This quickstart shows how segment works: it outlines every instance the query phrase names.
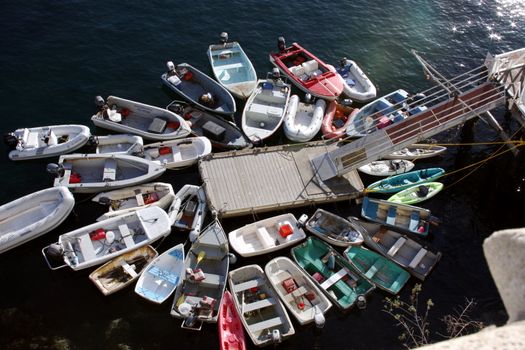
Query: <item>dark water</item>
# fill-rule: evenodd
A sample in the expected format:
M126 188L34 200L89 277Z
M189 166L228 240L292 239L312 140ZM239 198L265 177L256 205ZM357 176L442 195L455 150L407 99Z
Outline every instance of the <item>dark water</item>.
M89 120L94 111L93 96L109 94L164 107L174 96L162 88L159 78L167 60L186 61L211 74L205 53L208 45L216 41L221 30L229 32L230 38L241 42L261 77L271 68L267 54L275 49L277 36L284 35L289 42L297 41L326 61L334 63L342 56L351 57L362 66L376 84L381 95L398 88L416 91L430 87L410 49L428 52L427 57L449 76L480 65L487 52L498 53L524 47L525 4L521 1L415 1L294 1L280 2L258 1L132 1L122 5L81 0L77 1L1 2L0 9L2 28L0 35L0 131L7 132L22 127L69 123L88 124L95 134L106 134L104 130L96 129ZM134 349L217 349L217 329L209 324L198 334L179 329L180 322L169 315L169 302L159 306L149 304L136 296L131 288L110 297L103 297L87 278L88 272L48 271L40 252L42 247L56 240L59 235L92 222L104 209L90 202L88 197L78 196L74 213L55 231L0 256L0 349L50 348L101 349L129 348ZM472 316L488 324L503 324L507 317L483 256L481 243L494 230L525 226L520 207L513 204L524 198L518 190L524 176L523 159L504 156L489 162L464 179L465 171L445 179L445 191L424 205L443 221L428 240L432 248L443 252L443 258L423 286L422 298L432 298L436 306L431 313L433 330L442 330L440 318L469 297L479 303ZM367 310L342 315L334 309L327 316L327 327L319 334L311 327L296 326L297 335L279 347L283 349L389 349L401 348L393 320L381 311L384 294L377 291L370 299ZM53 180L44 170L51 159L14 163L5 156L0 158L1 204L51 185ZM486 145L467 147L451 147L446 156L417 166L441 166L450 172L486 158L500 146ZM477 122L467 133L455 128L435 137L440 142L455 143L467 140L477 142L498 141L497 135L482 122ZM200 184L196 167L182 171L169 171L159 180L171 182L176 190L186 183ZM355 204L341 202L324 208L343 215L359 213ZM518 129L516 122L505 117L505 110L495 111L495 116L511 134ZM186 234L174 232L158 248L162 251L186 239ZM227 232L255 218L245 217L222 222ZM238 264L257 263L264 265L273 255L256 259L241 259ZM405 297L416 281L412 278L401 294ZM315 208L307 207L293 212L312 214ZM442 339L434 334L432 340Z

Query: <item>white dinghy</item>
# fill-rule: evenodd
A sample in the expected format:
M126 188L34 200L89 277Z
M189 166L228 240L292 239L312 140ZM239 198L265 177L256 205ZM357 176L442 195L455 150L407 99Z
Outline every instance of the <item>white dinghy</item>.
M193 242L199 236L206 214L207 209L206 196L204 189L200 186L190 185L184 185L175 195L175 197L168 211L168 215L172 226L182 230L190 230L189 235L190 242Z
M54 181L54 186L67 186L72 192L83 193L91 193L135 185L152 180L160 176L166 169L162 166L153 162L144 159L129 155L119 154L108 154L104 155L88 154L61 155L58 164L48 164L48 171L57 175Z
M318 99L315 103L311 100L311 96L307 93L305 102L299 101L299 97L296 95L291 96L284 119L283 127L286 137L290 140L298 142L305 142L309 141L315 137L321 128L326 108L326 102L322 99Z
M390 176L399 174L407 172L413 169L415 165L414 163L408 160L400 159L393 159L391 160L378 160L364 165L358 168L358 170L366 174L374 176Z
M288 258L284 257L277 257L268 262L265 267L265 272L267 277L283 303L301 325L307 324L315 321L316 325L321 328L324 324L324 314L331 308L332 304L329 300L300 268Z
M166 140L187 137L190 133L190 128L182 117L168 110L154 106L141 103L113 96L109 96L106 101L101 97L97 95L96 103L100 110L90 118L96 126L117 132L135 134L150 140Z
M139 209L151 206L157 206L163 209L167 209L174 200L175 196L171 183L155 182L153 183L148 183L136 186L127 187L107 192L100 193L93 197L92 201L108 206L108 212L97 218L97 222L105 219L138 210Z
M6 134L4 137L5 142L10 149L9 156L10 160L23 160L52 157L71 152L85 145L90 135L90 131L88 127L83 125L56 125L40 127L18 129L11 133Z
M364 103L376 98L377 92L376 88L368 77L354 61L343 57L339 63L339 67L336 69L338 74L344 79L344 87L343 92L345 95L358 102Z
M168 169L174 169L186 167L193 165L202 157L210 153L211 153L212 147L210 140L206 137L200 136L198 137L190 137L178 140L163 141L158 143L149 144L144 146L144 158L161 165Z
M25 196L0 206L0 253L7 251L44 234L54 229L65 220L72 210L75 203L74 197L66 187L61 186L44 189Z
M98 265L137 248L150 244L170 233L169 219L165 211L158 207L150 207L133 212L91 224L59 236L58 242L43 248L42 252L50 268L57 269L67 265L76 271ZM51 266L50 258L60 258L65 264L60 266Z
M139 136L127 134L113 134L115 135L98 136L92 135L89 139L87 144L91 149L90 153L101 154L121 154L138 155L142 153L143 147L143 139Z
M304 230L298 226L298 222L293 214L287 213L262 220L246 225L229 233L229 241L232 248L239 254L244 257L260 255L279 250L293 245L306 238Z
M444 146L429 144L413 144L399 150L393 152L387 155L383 156L384 159L399 159L414 160L433 157L442 154L448 149Z

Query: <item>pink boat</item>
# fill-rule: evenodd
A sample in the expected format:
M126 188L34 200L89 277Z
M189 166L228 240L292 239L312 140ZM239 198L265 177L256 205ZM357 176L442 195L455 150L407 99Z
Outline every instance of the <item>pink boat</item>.
M329 100L334 100L341 94L344 88L344 82L333 66L327 64L299 45L295 43L286 48L284 38L279 37L279 52L270 54L270 62L273 64L297 86L306 93L309 93L313 96Z
M225 291L222 299L222 303L220 307L218 319L218 325L220 344L220 350L245 350L246 348L244 333L242 324L231 295L229 291Z
M324 116L321 129L323 134L323 137L327 139L338 138L346 136L346 130L351 121L355 115L359 112L359 108L354 108L347 106L341 104L336 101L332 101L329 105Z

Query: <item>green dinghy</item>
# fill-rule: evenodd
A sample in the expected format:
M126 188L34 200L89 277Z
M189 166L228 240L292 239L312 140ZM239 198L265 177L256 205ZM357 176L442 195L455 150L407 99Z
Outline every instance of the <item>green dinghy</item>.
M399 192L391 196L387 201L396 203L413 204L421 202L430 198L434 196L443 189L444 185L439 182L426 182L426 183L418 185L413 186Z
M445 170L441 168L428 168L408 172L392 176L375 182L369 185L366 189L367 192L382 193L394 193L416 185L434 181L445 174Z

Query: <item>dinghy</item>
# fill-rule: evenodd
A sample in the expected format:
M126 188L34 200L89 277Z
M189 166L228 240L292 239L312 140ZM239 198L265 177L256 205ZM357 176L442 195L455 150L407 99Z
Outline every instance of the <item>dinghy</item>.
M183 327L194 328L200 328L200 322L216 323L219 315L219 309L225 289L229 268L229 256L228 241L219 220L215 220L205 229L192 245L186 257L185 264L186 277L177 288L170 313L175 317L184 319Z
M251 62L238 42L228 42L228 34L224 32L221 35L221 43L210 45L207 51L207 55L215 77L217 81L227 89L231 94L240 99L247 99L251 94L255 88L257 83L257 74Z
M350 123L352 119L359 111L359 109L348 106L349 100L344 103L339 103L336 99L329 104L324 117L321 128L324 138L328 139L337 138L341 138L346 136L346 130Z
M447 148L443 146L434 145L430 144L413 144L409 146L393 152L387 155L383 156L383 159L401 159L412 160L428 158L440 155L445 152Z
M0 253L3 253L22 244L40 236L54 229L64 221L73 209L75 202L73 195L66 187L59 186L38 191L25 196L0 206Z
M107 296L120 290L131 284L140 276L147 264L158 256L157 252L151 245L146 245L119 256L101 266L91 273L90 272L89 278L102 293Z
M366 174L373 176L390 176L405 173L413 169L415 165L414 163L408 160L398 159L391 160L382 160L374 161L370 163L364 165L358 168L358 170Z
M292 257L299 266L330 299L334 304L344 311L349 310L357 302L359 296L359 303L366 303L366 296L374 290L375 286L366 279L362 278L349 262L339 253L328 244L314 237L308 237L307 241L291 249Z
M4 140L10 151L8 156L12 160L25 160L57 156L74 151L85 145L90 135L90 131L88 127L83 125L54 125L49 126L30 128L21 128L5 135Z
M241 256L247 257L265 254L279 250L293 245L306 238L305 232L298 226L298 222L293 214L287 213L262 220L249 224L230 232L228 236L231 247Z
M143 151L144 158L161 165L168 169L177 169L190 166L196 163L202 157L210 153L211 153L212 147L210 140L206 137L201 136L197 137L190 137L182 139L164 141L145 145Z
M160 207L150 207L133 212L91 224L59 236L58 242L43 248L42 252L50 269L56 269L68 266L75 271L101 264L118 256L135 249L149 244L169 234L170 228L168 216ZM58 257L65 263L59 267L52 266L48 258Z
M125 134L116 134L114 135L98 136L92 135L89 139L87 145L90 149L89 153L102 154L121 154L138 155L142 153L143 145L143 140L140 136Z
M369 185L366 189L367 192L380 193L384 194L389 193L394 193L416 185L434 181L445 174L445 170L441 168L428 168L407 172L389 177L375 182Z
M421 237L425 237L428 235L430 223L435 223L436 219L431 214L430 210L423 208L401 203L395 203L384 200L371 198L367 196L363 198L361 216L367 219L392 228L409 232Z
M435 253L409 237L393 230L390 230L376 223L365 222L356 218L347 218L356 225L361 225L363 235L365 239L366 245L382 255L398 264L418 279L424 280L434 267L441 257L441 252Z
M275 133L281 125L289 103L291 89L290 85L281 79L277 71L273 71L272 75L268 74L267 79L262 79L258 80L257 86L252 94L248 99L242 114L242 129L246 136L254 143L260 143Z
M411 274L392 261L375 252L362 247L353 246L355 247L348 247L344 252L345 256L360 274L360 275L374 283L378 287L394 295L399 293L410 277Z
M375 98L377 93L376 87L374 85L368 77L356 63L355 61L343 57L340 61L336 72L340 75L344 82L344 86L343 93L350 98L361 103L365 103Z
M363 242L363 237L357 229L347 220L337 215L322 209L317 209L311 218L306 222L305 227L308 231L327 242L335 246L346 247L356 245L361 245Z
M251 147L251 143L239 128L232 121L227 121L220 117L192 106L186 102L174 100L166 108L182 116L188 123L191 127L192 133L198 136L203 136L207 137L215 148L223 150L227 150L242 149L247 147Z
M292 95L289 101L287 110L284 119L283 127L286 137L290 140L298 142L307 142L314 138L320 130L325 113L326 103L323 99L317 99L314 104L310 96L306 95L306 101L304 102L299 101L299 97L296 95Z
M170 296L171 296L184 277L184 244L178 244L163 253L153 260L145 267L144 272L139 278L135 286L135 293L149 301L157 304L161 304Z
M91 193L114 189L123 187L132 186L152 180L162 175L166 169L162 166L153 162L144 159L129 155L119 154L73 154L60 156L58 165L54 164L48 164L47 170L57 176L54 181L54 186L67 186L72 192L79 193Z
M272 287L262 269L257 265L246 265L230 272L228 280L230 289L235 303L236 309L240 316L245 329L255 345L260 347L273 344L275 345L295 334L295 330L286 310Z
M183 138L190 134L190 128L181 116L162 108L113 96L109 96L106 101L101 97L97 95L96 102L99 110L91 119L96 126L117 132L135 134L149 140L167 140Z
M161 76L162 83L184 99L204 110L213 113L232 118L233 115L236 111L236 104L234 98L226 88L199 70L187 63L181 63L176 66L170 60L167 64L168 71Z
M93 201L109 207L108 212L97 218L97 222L111 217L116 216L150 206L157 206L163 209L167 209L174 200L175 195L171 184L159 182L149 183L136 186L127 187L107 192L100 193L91 199Z
M323 327L325 319L324 314L331 308L332 304L329 300L300 268L289 259L285 257L277 257L268 262L265 267L265 273L272 286L279 296L282 302L301 325L307 324L315 321L317 327Z
M425 182L424 184L420 184L405 189L395 194L387 199L387 201L397 203L411 204L415 204L423 201L433 197L443 189L443 184L438 182Z
M176 228L190 231L189 236L190 241L193 242L199 236L206 214L207 209L206 196L204 189L202 187L193 185L184 185L175 195L175 197L168 211L171 225Z
M218 329L220 344L220 350L230 350L234 349L239 350L246 350L246 346L244 333L241 319L236 309L232 296L228 290L225 290L219 312L218 323Z
M292 81L297 87L306 93L310 93L312 96L331 101L337 98L343 92L344 84L343 80L339 74L337 74L333 66L328 65L298 44L294 43L287 48L283 37L279 37L278 42L278 46L279 52L270 54L270 62Z

